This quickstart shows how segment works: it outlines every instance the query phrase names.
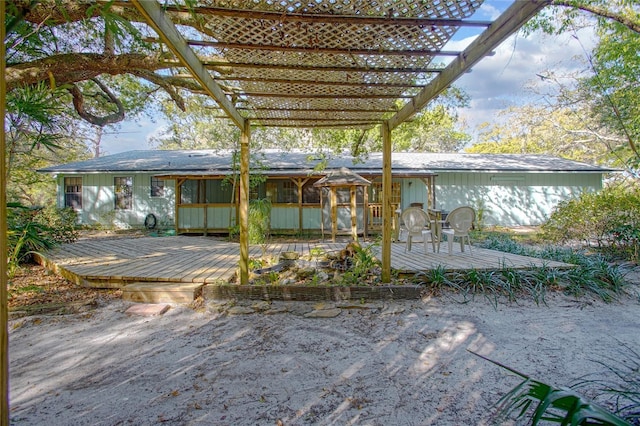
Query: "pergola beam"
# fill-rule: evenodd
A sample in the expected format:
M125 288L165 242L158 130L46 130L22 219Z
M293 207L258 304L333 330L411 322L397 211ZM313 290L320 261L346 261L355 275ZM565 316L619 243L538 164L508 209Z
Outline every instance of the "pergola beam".
M224 77L215 77L215 81L236 81L259 82L273 83L290 84L318 85L351 87L374 88L424 88L426 83L421 85L410 83L374 83L352 82L321 80L289 79L253 77L229 76ZM178 75L175 77L182 77L191 78L191 76L184 76Z
M240 129L244 129L244 119L235 108L233 104L227 99L223 90L213 79L202 63L187 43L184 37L180 34L175 26L166 15L156 0L131 0L134 5L145 18L150 26L158 33L162 40L179 59L182 64L189 70L210 96L218 102L223 109Z
M487 21L458 19L452 18L417 18L395 17L384 17L353 15L284 13L280 12L261 11L242 9L231 9L205 6L195 7L188 10L174 6L168 6L164 9L170 12L186 12L205 15L267 21L275 21L279 23L288 22L362 25L379 25L402 26L429 27L487 27L492 23ZM127 5L123 2L117 2L118 5Z
M413 74L436 73L442 72L444 68L405 67L386 67L364 66L322 66L300 65L284 64L262 63L248 63L236 62L214 61L203 61L205 67L214 69L217 68L245 68L262 69L281 70L304 71L342 72L357 73L402 73Z
M220 49L258 50L284 52L315 54L332 54L355 55L388 56L457 56L461 52L455 51L448 51L436 49L402 49L348 48L331 48L323 47L291 46L268 44L254 44L227 42L219 42L203 40L196 40L190 39L185 42L190 46L210 47ZM162 42L163 40L156 38L150 37L145 39L146 42Z
M528 1L516 1L484 32L477 38L417 95L409 102L393 117L389 121L390 130L394 129L418 112L481 59L495 49L507 38L514 33L543 8L552 2L549 0L532 0Z

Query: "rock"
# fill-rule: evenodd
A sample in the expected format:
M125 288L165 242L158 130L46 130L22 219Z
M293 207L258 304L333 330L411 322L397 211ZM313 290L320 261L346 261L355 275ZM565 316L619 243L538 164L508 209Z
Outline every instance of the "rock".
M256 312L253 308L244 306L236 306L229 308L227 312L230 315L243 315L252 314Z
M263 312L268 310L271 308L271 304L269 302L265 301L261 301L257 303L256 303L251 307L254 311Z
M327 309L315 310L304 315L307 318L330 318L337 317L342 311L342 310L338 308L333 308L335 309Z
M299 254L296 252L290 251L286 251L288 252L284 252L280 253L280 260L296 260L299 258Z
M385 307L380 314L381 315L394 315L399 314L404 312L405 310L406 309L401 306L397 305L392 305Z

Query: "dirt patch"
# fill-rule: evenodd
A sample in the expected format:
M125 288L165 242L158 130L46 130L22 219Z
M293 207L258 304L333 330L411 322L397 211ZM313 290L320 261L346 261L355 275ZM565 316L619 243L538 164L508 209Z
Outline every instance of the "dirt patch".
M65 314L83 312L97 307L112 300L121 298L121 290L112 290L94 289L81 287L57 275L40 265L26 265L19 269L15 276L9 280L8 291L8 306L11 318L28 315L49 314Z

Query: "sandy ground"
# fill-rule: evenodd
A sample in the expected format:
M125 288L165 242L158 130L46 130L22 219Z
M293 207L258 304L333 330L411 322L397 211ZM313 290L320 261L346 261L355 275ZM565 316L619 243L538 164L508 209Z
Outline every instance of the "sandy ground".
M493 404L519 380L513 375L467 352L471 349L552 384L565 385L586 374L604 371L598 361L619 357L625 347L640 348L640 304L635 296L610 304L584 299L579 301L557 294L548 297L548 306L538 306L529 301L495 307L482 298L464 304L447 295L418 301L380 302L355 308L307 303L240 303L233 307L210 304L198 310L176 305L162 316L144 317L124 314L130 303L115 299L89 312L63 316L34 316L10 320L11 423L18 425L151 425L155 424L258 425L490 425L495 411ZM317 310L338 315L330 318L308 318L308 313Z

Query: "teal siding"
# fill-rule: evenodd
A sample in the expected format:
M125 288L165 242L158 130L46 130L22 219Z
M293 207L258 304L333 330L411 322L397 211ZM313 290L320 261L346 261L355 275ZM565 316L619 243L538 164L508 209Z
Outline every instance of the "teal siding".
M128 228L144 226L144 221L147 215L152 213L157 217L159 226L174 227L175 180L165 180L164 195L160 197L150 197L150 181L152 174L112 173L109 174L92 174L72 175L82 177L82 210L78 212L79 223L90 225L100 225L109 227ZM114 198L114 180L115 176L132 176L133 180L132 195L132 208L128 210L116 210ZM59 207L64 206L64 176L60 176L58 180L59 193L58 202Z
M518 226L516 225L538 225L544 222L559 202L575 197L584 191L596 191L602 188L601 174L537 173L441 173L436 180L437 208L449 211L460 205L469 205L482 212L485 225Z
M235 222L235 208L228 206L207 207L207 227L210 229L222 230L226 230L232 226Z
M271 212L271 230L297 230L299 226L299 210L297 205L293 206L273 206Z
M583 191L596 191L602 189L601 173L488 173L476 172L454 173L440 172L436 178L436 208L449 211L460 205L469 205L483 213L485 224L506 226L525 225L537 225L544 222L559 202L578 196ZM157 217L160 226L173 228L175 209L175 180L165 180L164 195L160 197L150 197L150 181L152 174L103 173L96 174L68 175L82 177L83 208L78 214L80 224L111 226L126 228L143 226L146 215L152 213ZM422 203L426 209L428 196L423 180L417 178L393 179L401 183L401 206L404 210L412 203ZM272 210L271 225L273 230L297 230L299 225L298 205L275 205ZM206 228L219 231L227 229L235 223L235 211L234 207L209 205L206 214ZM131 210L114 210L114 176L133 176L133 205ZM180 206L178 228L185 230L205 230L205 211L203 206ZM319 230L321 218L320 206L310 207L303 208L303 230ZM339 228L343 230L351 229L349 208L339 208ZM59 193L57 199L59 207L64 205L64 175L60 175L57 180ZM330 230L329 207L325 205L325 230ZM364 229L362 209L358 207L358 229Z

